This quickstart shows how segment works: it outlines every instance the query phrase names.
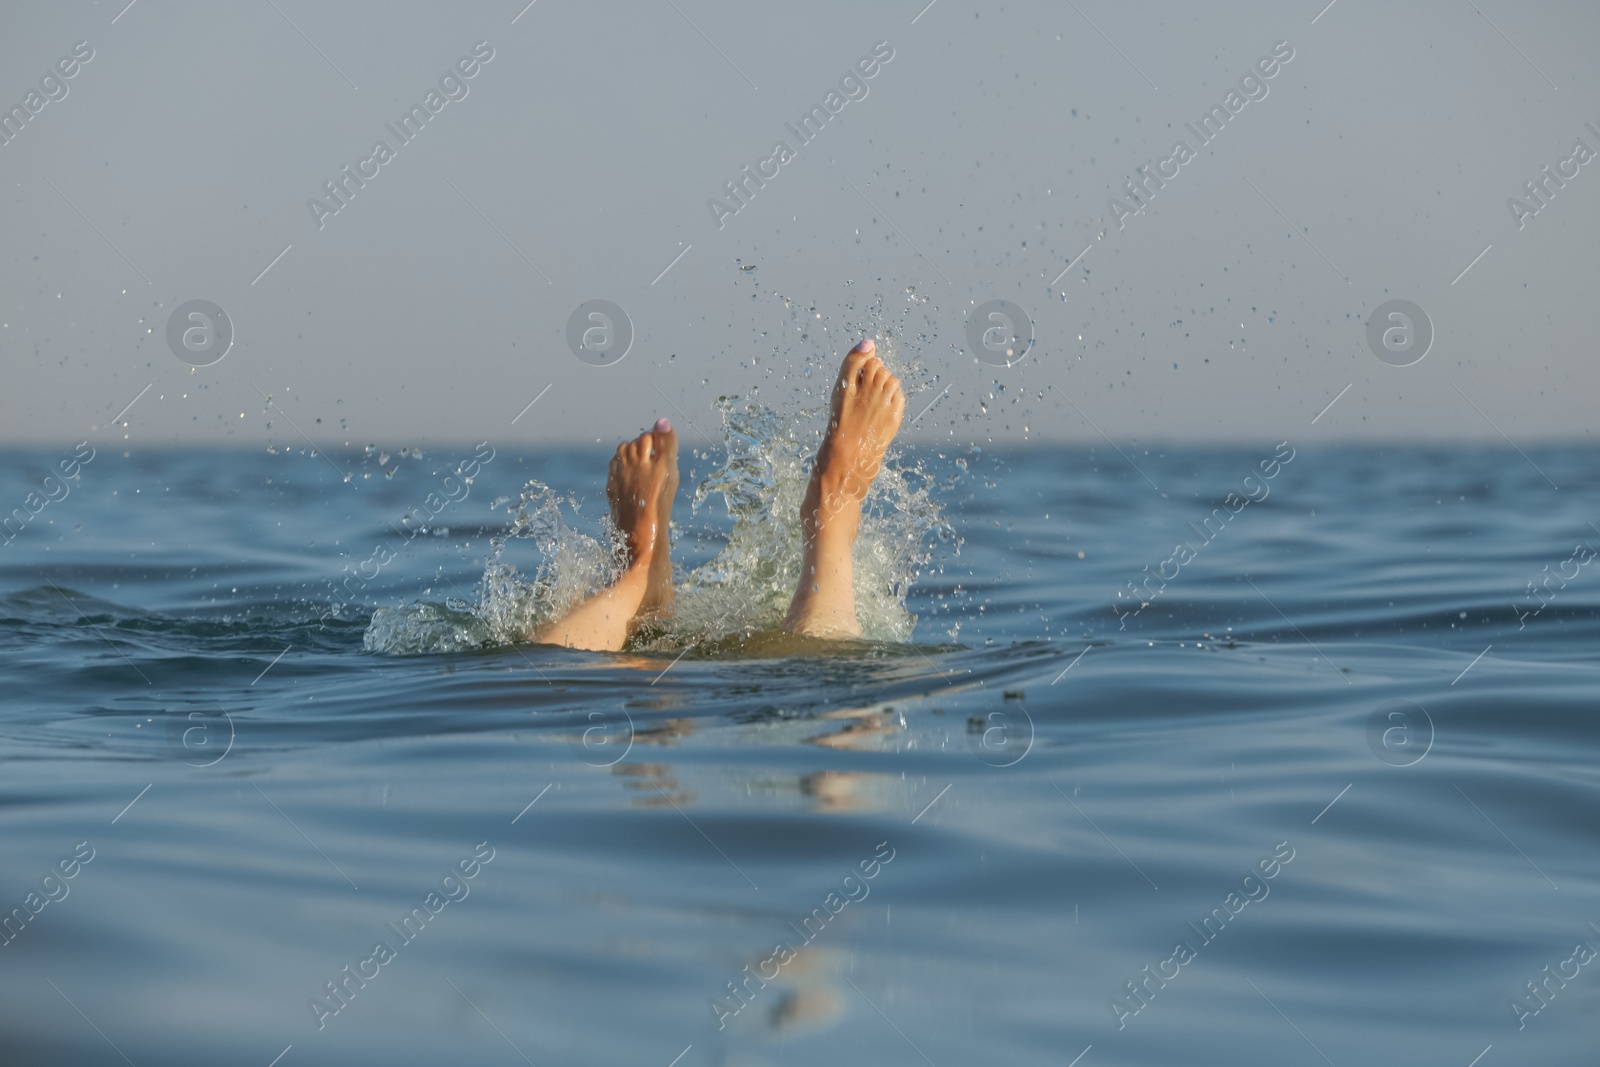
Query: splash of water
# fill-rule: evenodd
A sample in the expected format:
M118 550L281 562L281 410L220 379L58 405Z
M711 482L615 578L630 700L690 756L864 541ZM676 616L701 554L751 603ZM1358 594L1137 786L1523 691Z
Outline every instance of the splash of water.
M799 508L809 480L809 466L827 425L827 401L784 414L760 403L717 400L726 457L692 492L690 515L699 516L720 497L733 523L724 545L710 561L677 578L677 601L671 619L643 626L630 643L630 649L657 653L734 651L751 638L778 632L799 578L802 553ZM398 654L459 651L527 642L533 633L615 579L624 568L623 540L607 519L604 542L577 531L563 516L576 505L538 481L530 481L515 501L504 500L512 519L508 531L493 539L475 604L453 599L443 604L418 603L376 610L363 640L367 650ZM922 464L905 464L892 449L866 498L853 556L857 616L867 642L909 642L917 622L904 603L913 582L933 561L929 540L948 541L952 533L931 493L935 479ZM529 579L503 557L508 543L531 540L540 561ZM879 344L879 354L902 378L917 369L901 359L892 334ZM673 523L676 533L684 529L681 504Z
M721 496L734 523L725 545L712 560L688 574L679 587L675 614L665 634L643 636L646 647L659 643L661 650L691 642L713 643L779 630L800 576L802 552L800 505L809 480L809 463L819 444L827 420L824 406L785 416L758 404L739 405L725 397L718 402L727 450L726 460L696 490L691 501L696 514L714 496ZM909 641L917 619L905 608L905 595L931 553L922 543L930 532L948 532L929 491L929 480L920 469L898 464L891 455L870 489L853 555L857 615L867 641Z
M442 605L422 601L395 608L377 608L363 638L365 649L393 654L445 653L522 643L545 624L562 616L587 596L615 579L625 564L622 539L604 519L609 547L569 525L562 511L576 511L577 504L536 480L529 480L517 499L501 498L490 507L506 506L513 519L507 531L493 538L475 604L454 597ZM530 540L540 560L530 580L504 556L508 542Z

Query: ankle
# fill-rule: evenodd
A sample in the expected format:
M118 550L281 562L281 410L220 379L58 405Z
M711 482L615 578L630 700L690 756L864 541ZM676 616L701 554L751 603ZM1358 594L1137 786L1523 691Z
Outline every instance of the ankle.
M848 499L859 499L865 495L870 479L863 479L860 472L852 466L825 464L819 458L818 467L814 470L810 488L820 502L825 504L831 500L838 502Z
M815 521L820 525L826 525L841 517L848 522L859 516L863 498L865 494L858 480L853 485L851 480L834 472L814 473L802 504L802 518Z

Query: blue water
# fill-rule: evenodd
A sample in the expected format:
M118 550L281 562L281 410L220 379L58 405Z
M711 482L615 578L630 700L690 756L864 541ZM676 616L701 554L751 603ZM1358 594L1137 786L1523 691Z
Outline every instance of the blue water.
M1276 442L1226 449L912 450L948 531L927 530L905 608L909 640L875 640L822 655L732 627L701 643L671 633L634 652L606 656L498 642L473 609L511 498L533 477L583 500L563 545L598 536L604 452L497 453L469 485L443 482L472 445L399 456L98 448L0 551L0 909L22 909L0 954L0 1060L7 1064L631 1064L1441 1064L1595 1064L1600 1046L1600 965L1576 949L1600 950L1599 562L1600 472L1593 449L1325 448L1299 441L1267 480ZM720 495L687 505L720 456L689 440L677 541L686 573L712 561L730 528ZM458 650L404 655L370 648L374 608L436 613ZM0 503L20 506L72 449L10 451L0 462ZM503 555L529 577L539 571L534 539L511 539ZM1138 612L1125 584L1160 570L1170 577ZM438 493L443 504L415 537L403 519ZM894 597L880 595L873 621L893 630Z

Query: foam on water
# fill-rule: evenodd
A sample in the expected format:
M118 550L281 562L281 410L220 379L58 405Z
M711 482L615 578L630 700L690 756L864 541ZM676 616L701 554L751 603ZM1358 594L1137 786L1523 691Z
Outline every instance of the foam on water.
M732 650L749 637L778 632L798 581L802 552L799 508L829 414L826 402L787 413L723 396L718 401L725 457L689 496L689 520L685 521L682 493L674 514L674 540L720 497L733 523L724 545L711 561L675 577L678 591L675 612L668 622L643 627L630 644L633 650L672 653L691 648ZM516 644L616 578L625 564L621 537L606 519L603 540L582 533L565 517L577 504L534 479L516 500L504 501L512 519L507 531L493 539L475 604L454 598L443 604L420 602L375 611L363 641L367 650L395 654L441 653ZM936 561L930 542L953 544L952 532L931 494L935 476L923 464L905 465L892 449L869 492L853 557L857 614L867 642L909 642L917 620L904 604L912 582ZM539 558L531 578L504 557L508 544L530 541ZM903 370L891 335L879 347L881 356L897 373Z

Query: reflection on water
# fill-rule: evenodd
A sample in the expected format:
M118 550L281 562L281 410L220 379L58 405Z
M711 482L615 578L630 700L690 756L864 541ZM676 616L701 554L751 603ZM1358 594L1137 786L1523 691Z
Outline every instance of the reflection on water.
M843 813L887 810L890 792L886 787L889 780L887 776L840 770L822 770L799 776L798 783L800 795L812 800L812 810L824 813Z
M631 804L636 807L678 807L693 806L696 798L694 793L686 788L674 777L671 765L663 763L618 763L611 768L611 773L621 779L625 790L642 794L632 798Z
M888 736L905 731L905 718L890 706L879 708L841 709L825 712L818 717L822 721L845 721L836 729L807 738L808 743L830 748L864 751L885 750Z
M839 977L849 966L849 954L837 949L819 946L801 948L761 993L766 1002L761 1011L753 1013L742 1012L730 1021L730 1026L738 1027L742 1021L742 1030L735 1029L733 1036L757 1036L763 1039L798 1037L835 1026L845 1014L848 988ZM747 962L752 969L770 956L764 954Z

